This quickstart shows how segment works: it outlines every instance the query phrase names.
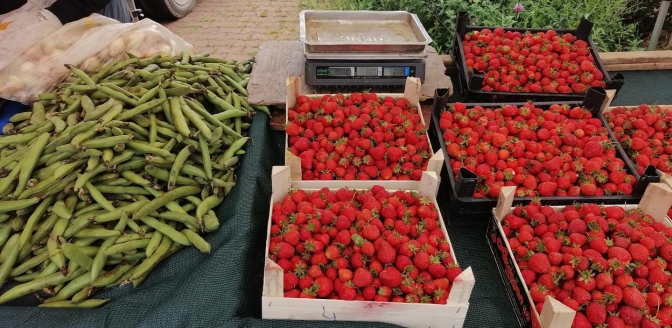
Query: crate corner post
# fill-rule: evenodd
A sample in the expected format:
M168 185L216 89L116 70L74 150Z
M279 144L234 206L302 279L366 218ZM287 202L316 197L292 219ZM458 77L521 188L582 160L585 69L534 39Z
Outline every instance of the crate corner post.
M289 166L290 173L290 177L291 181L301 181L302 179L301 159L290 151L285 149L285 163L288 168Z
M435 154L431 156L429 160L427 167L427 171L431 171L436 173L437 177L441 177L441 172L443 168L445 159L443 151L440 149L438 149Z
M264 275L264 279L263 296L268 297L283 297L284 292L283 291L283 269L276 263L269 258L267 256L265 260Z
M666 222L665 218L666 218L668 209L672 206L672 189L665 183L650 183L645 191L639 204L639 208L645 213L651 215L657 222Z
M497 204L494 211L497 222L501 222L510 212L513 204L513 200L515 195L516 187L508 186L501 188L500 193Z
M430 171L423 171L421 179L419 183L419 191L418 189L420 195L429 197L435 199L438 193L439 183L439 179L436 172Z
M286 100L286 106L288 109L292 107L296 104L296 97L300 94L301 90L301 85L302 81L300 77L288 77L286 80L286 93L287 91Z
M273 202L277 202L281 200L285 195L291 186L291 168L288 166L274 166L272 169L272 192Z
M571 328L576 312L564 304L549 296L546 297L542 312L539 317L539 321L542 328Z
M475 285L475 279L472 268L468 267L459 275L455 279L446 304L461 305L467 305L469 301L472 291Z
M421 92L421 79L413 77L408 77L406 80L404 92L404 96L409 102L409 103L414 105L419 103Z

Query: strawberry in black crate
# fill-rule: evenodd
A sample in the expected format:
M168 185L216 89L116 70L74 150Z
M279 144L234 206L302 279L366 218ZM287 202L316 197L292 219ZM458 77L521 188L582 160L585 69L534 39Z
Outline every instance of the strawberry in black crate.
M483 223L487 208L495 206L501 187L516 186L516 204L530 201L538 196L546 205L567 205L576 202L595 202L608 204L637 202L649 182L657 182L660 178L654 168L647 170L640 176L630 164L621 146L608 132L607 124L600 115L596 115L604 105L606 94L603 88L593 88L583 102L566 103L546 102L479 104L457 103L446 105L447 95L435 98L433 114L433 133L445 154L446 174L442 186L449 196L451 213L450 224L474 224Z
M458 14L456 33L452 56L458 71L463 96L469 101L498 102L507 102L532 100L539 101L582 101L590 87L602 87L618 91L624 83L624 76L620 73L610 76L601 61L589 36L594 23L582 18L577 29L534 29L491 27L467 26L468 20L467 13Z

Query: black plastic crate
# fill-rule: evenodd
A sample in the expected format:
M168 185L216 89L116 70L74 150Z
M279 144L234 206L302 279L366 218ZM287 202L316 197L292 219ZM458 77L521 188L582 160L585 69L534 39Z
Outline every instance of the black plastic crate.
M485 72L475 71L469 73L466 63L462 40L466 33L484 29L493 29L497 27L468 26L469 17L467 13L458 13L455 36L451 55L458 72L458 80L462 95L468 102L501 102L550 101L573 102L581 102L587 95L579 94L521 93L488 91L481 90ZM603 74L606 82L606 88L616 90L616 96L625 82L625 76L620 72L610 76L602 62L590 35L594 23L582 18L577 29L553 29L559 34L571 33L578 39L586 41L589 45L591 53L595 60L595 64ZM550 29L505 28L506 31L523 32L545 32Z
M439 123L440 115L448 103L449 93L447 89L437 89L432 108L432 126L429 130L430 139L440 147L444 153L445 161L445 168L442 172L441 184L440 188L444 195L444 199L449 202L448 225L486 225L491 211L497 204L497 198L477 198L472 196L478 180L476 174L465 168L461 168L457 176L453 172ZM626 165L625 169L638 180L634 187L632 195L588 196L544 197L518 197L514 198L514 204L525 204L530 202L533 198L538 199L545 205L568 205L576 202L610 204L638 203L648 184L658 182L660 177L655 167L649 166L641 176L637 173L636 169L619 143L613 139L613 133L610 137L616 146L617 156L621 158ZM567 102L566 104L583 107L591 111L595 117L601 119L603 126L608 125L599 112L606 97L606 91L600 87L595 87L590 89L585 99L581 102ZM520 106L526 103L490 103L486 104L466 103L467 109L478 105L486 107L497 107L505 105L515 105ZM545 108L562 102L535 102L536 107Z
M606 128L610 138L615 141L616 145L623 151L624 161L634 172L635 177L640 178L637 169L638 165L634 163L625 150L616 136L602 112L600 111L599 116ZM644 172L645 175L652 170L657 170L653 165L648 165ZM627 106L616 106L619 107L629 107Z

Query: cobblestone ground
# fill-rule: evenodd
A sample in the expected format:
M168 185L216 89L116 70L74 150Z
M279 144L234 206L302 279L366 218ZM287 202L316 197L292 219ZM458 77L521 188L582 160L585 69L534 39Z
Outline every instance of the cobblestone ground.
M265 41L282 40L298 40L298 15L301 9L301 0L199 0L194 9L189 15L177 21L164 23L167 28L193 45L196 52L209 52L214 56L235 60L245 60L253 57L257 52L260 45Z

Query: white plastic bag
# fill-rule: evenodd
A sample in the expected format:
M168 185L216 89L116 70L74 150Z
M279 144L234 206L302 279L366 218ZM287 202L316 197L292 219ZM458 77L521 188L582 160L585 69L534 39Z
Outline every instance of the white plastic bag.
M98 30L87 37L90 41L87 45L92 45L96 43L100 43L98 38L105 38L111 43L106 42L105 46L101 48L97 45L88 49L99 49L101 50L92 53L89 51L87 56L80 61L78 67L88 73L93 73L104 64L114 60L128 59L127 53L140 58L147 58L156 55L172 56L184 52L192 52L192 45L177 36L161 25L149 19L144 19L138 23L124 24L118 24L115 26L109 26ZM77 49L73 47L71 50L74 54L80 53L85 49Z
M119 23L112 19L99 15L93 15L84 19L67 24L30 46L3 67L0 62L0 81L4 81L0 86L0 97L11 100L27 103L32 101L32 95L40 92L47 85L61 80L63 75L68 73L68 69L61 65L55 64L63 60L64 54L89 32L101 26Z
M57 0L28 0L26 4L14 10L4 14L0 15L0 22L11 15L23 12L34 11L38 11L47 8Z
M0 20L0 69L4 68L22 53L33 45L52 33L62 26L59 19L49 11L44 9L37 11L30 11L20 12L7 16Z
M173 55L183 52L192 52L192 46L172 33L164 27L148 19L143 20L137 23L123 24L100 15L95 14L87 18L65 25L73 30L81 28L86 25L83 21L88 20L99 22L113 22L108 24L102 24L79 33L74 42L62 42L71 33L65 33L56 38L49 37L40 43L40 49L29 49L7 67L0 72L0 81L7 81L4 86L0 84L0 97L27 104L37 99L38 94L48 91L62 81L68 76L69 71L64 65L69 64L74 65L89 73L94 72L104 64L113 60L122 60L128 58L127 53L143 58L152 56L156 54L167 55ZM52 47L50 52L43 51L46 47Z

